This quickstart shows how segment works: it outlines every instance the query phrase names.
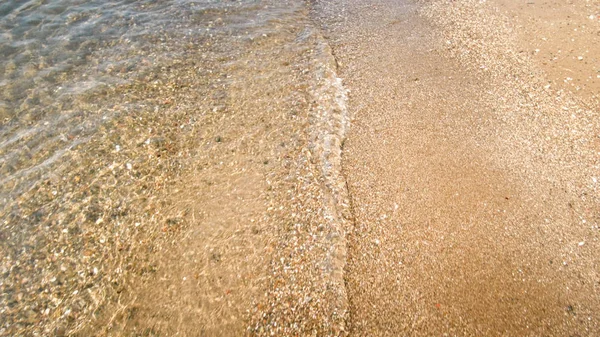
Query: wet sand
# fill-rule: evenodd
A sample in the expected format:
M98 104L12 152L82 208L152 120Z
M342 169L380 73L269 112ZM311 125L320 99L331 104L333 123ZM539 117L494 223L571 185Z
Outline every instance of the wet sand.
M434 335L537 336L600 335L600 285L599 230L600 128L598 93L600 7L589 3L489 1L449 1L336 0L303 2L262 1L237 10L198 12L198 18L209 33L188 40L172 38L157 51L180 51L177 58L160 60L132 83L112 87L78 104L116 117L100 127L99 133L69 149L67 160L0 214L7 219L0 235L8 244L0 267L3 274L0 335L285 336L427 336ZM252 28L242 26L249 19L260 22ZM115 101L109 112L97 108Z
M522 30L544 31L544 27L511 19L492 2L467 1L459 2L435 1L417 3L380 0L321 3L322 19L350 93L348 109L354 120L344 147L344 168L355 216L355 226L348 238L348 258L345 277L350 306L348 321L351 336L482 335L492 336L593 335L599 334L599 248L597 179L599 149L597 100L590 94L582 95L553 86L554 77L566 75L561 69L520 51L528 43ZM588 79L589 71L585 74L586 89L592 91L599 82ZM543 16L548 11L517 12L521 16ZM552 35L558 42L570 35L569 31ZM553 15L568 15L566 11L555 11Z

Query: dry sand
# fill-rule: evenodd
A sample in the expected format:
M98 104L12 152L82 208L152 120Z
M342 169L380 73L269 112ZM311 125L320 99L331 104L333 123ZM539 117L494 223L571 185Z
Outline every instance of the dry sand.
M599 265L598 192L599 124L595 72L599 65L589 40L580 41L577 48L589 49L583 60L571 57L580 51L566 43L572 30L551 30L544 20L586 22L588 31L597 32L599 24L588 17L599 7L591 2L572 4L553 2L516 6L514 1L432 1L400 4L392 0L330 2L319 6L323 22L350 94L348 108L354 120L344 147L344 166L355 217L355 227L349 238L346 284L350 304L348 322L351 336L439 335L534 336L599 335ZM541 36L551 36L552 47L570 51L568 56L553 63L542 60L539 52L522 52ZM578 86L563 85L556 80L570 76ZM568 75L562 68L566 63L578 75ZM577 20L567 15L579 12Z
M311 10L295 3L265 2L290 16L266 21L266 32L232 42L217 36L187 49L186 57L161 69L155 82L144 81L126 90L123 100L147 100L164 109L163 119L140 124L147 111L141 110L101 139L91 141L86 156L97 159L91 167L106 166L100 153L110 152L113 164L96 178L73 171L66 176L68 193L60 190L51 205L69 205L69 197L83 200L80 209L94 214L80 221L90 228L85 237L66 229L59 236L63 254L74 260L55 278L44 273L41 283L54 287L37 296L31 279L4 282L10 309L2 313L9 321L0 334L187 336L275 335L280 336L420 336L441 335L464 336L600 336L600 245L598 181L600 177L599 72L600 5L596 2L477 0L452 1L336 0L310 2ZM113 239L79 243L104 222L118 225ZM107 196L97 208L80 197L93 187ZM346 112L353 118L340 158ZM128 212L111 202L122 191ZM236 52L224 58L215 51L219 47ZM38 215L50 223L61 212ZM345 92L336 76L341 76L349 93L346 111ZM49 272L60 265L48 254ZM213 26L233 18L234 14L209 22ZM39 191L49 198L53 182ZM124 192L143 189L134 199ZM130 145L114 151L116 141ZM51 301L53 310L38 310ZM317 21L328 43L314 26Z

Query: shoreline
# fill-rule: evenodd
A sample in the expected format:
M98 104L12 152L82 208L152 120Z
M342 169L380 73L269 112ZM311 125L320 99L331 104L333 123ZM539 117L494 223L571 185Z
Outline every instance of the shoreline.
M351 93L348 107L355 121L344 146L344 166L357 216L357 227L349 239L349 258L346 277L350 304L350 335L516 334L521 335L588 333L598 330L596 312L599 304L593 297L597 259L592 253L597 245L597 220L592 220L598 209L594 176L597 168L594 138L598 131L597 111L585 108L576 94L546 87L544 72L520 51L510 21L489 2L468 1L462 2L432 1L397 6L385 1L330 3L329 13L345 13L345 21L331 25L335 53L343 65L341 73ZM564 317L576 310L580 319Z
M111 60L111 49L99 48L73 77L85 77L100 70L128 79L101 90L63 97L76 112L77 120L90 124L86 114L94 114L101 121L85 140L69 133L57 139L79 142L40 171L43 176L26 193L19 193L3 207L2 250L2 314L7 320L0 328L0 335L29 334L79 335L186 334L235 335L322 331L331 335L343 330L346 300L343 284L345 183L338 181L341 142L346 125L343 88L335 73L335 62L308 15L308 3L293 0L281 2L269 1L216 4L208 9L184 2L175 14L184 24L135 40L144 47L139 71L132 60ZM23 132L1 144L28 153L32 137L43 139L44 133ZM169 5L134 8L142 14L160 15ZM104 11L92 6L74 9L85 22L89 11ZM34 120L33 128L51 129L55 123ZM135 51L125 38L110 45ZM18 162L14 170L38 163L35 158ZM38 154L51 156L55 148L35 147ZM34 118L36 105L22 107Z
M110 67L96 60L111 54L100 48L77 78L104 71L120 81L78 96L60 96L67 117L47 125L35 120L35 99L19 107L32 127L1 142L4 170L12 175L2 181L6 198L2 210L1 315L0 335L28 334L87 335L351 336L420 335L599 335L600 236L600 109L600 61L600 9L588 4L563 4L558 0L522 5L507 1L392 0L264 1L203 8L180 3L191 30L153 38L162 44L145 48L139 72L124 50ZM81 128L52 134L72 117ZM55 137L47 149L36 131ZM6 136L19 129L19 120L6 129ZM40 181L21 179L38 170ZM2 105L0 115L13 112ZM13 63L11 76L20 71ZM21 170L31 164L35 171Z

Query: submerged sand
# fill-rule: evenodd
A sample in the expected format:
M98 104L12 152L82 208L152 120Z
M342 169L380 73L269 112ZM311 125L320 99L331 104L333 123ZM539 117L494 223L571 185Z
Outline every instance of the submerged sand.
M343 211L348 205L340 168L341 142L346 125L345 92L335 72L335 59L310 17L306 2L273 0L212 3L160 3L182 22L152 23L150 33L134 45L128 38L108 42L123 53L100 47L68 75L93 78L97 72L108 72L121 80L81 95L46 96L17 110L0 106L3 132L0 169L7 174L0 179L0 259L0 335L114 336L287 334L320 331L324 334L339 334L344 325L346 301L343 273L345 243ZM5 99L18 91L18 67L4 73ZM140 4L142 15L153 11ZM169 12L153 13L162 18Z
M449 1L336 0L301 3L263 1L242 11L200 13L208 28L233 25L248 17L277 12L249 32L227 31L164 44L162 49L185 51L176 59L160 61L138 80L102 92L81 104L93 112L110 97L120 97L112 108L117 117L70 154L73 166L63 165L64 175L52 174L0 213L9 220L0 234L5 240L21 222L34 224L31 237L22 239L34 248L3 258L2 335L259 336L600 335L599 203L600 155L599 101L600 7L592 2L579 2Z

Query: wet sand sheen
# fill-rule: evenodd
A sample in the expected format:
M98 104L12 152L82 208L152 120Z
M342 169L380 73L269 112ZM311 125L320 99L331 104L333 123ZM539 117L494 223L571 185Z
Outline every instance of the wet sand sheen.
M471 20L481 25L479 6L472 1L461 5L445 19L438 19L452 4L436 2L421 5L385 1L321 3L325 23L349 91L349 111L355 119L344 146L344 168L354 208L355 228L349 237L346 283L350 303L349 326L352 336L402 335L588 335L598 331L598 260L592 252L597 248L598 233L583 220L579 209L598 210L592 196L595 187L589 187L593 147L583 141L575 145L565 134L586 128L559 113L560 109L529 76L522 82L516 79L531 68L508 52L505 60L493 58L506 41L489 39L485 25L479 30L467 30L460 20ZM330 19L340 12L347 16L344 21ZM540 97L528 105L520 104L528 97ZM594 111L577 117L588 122ZM481 50L489 51L491 58L478 57ZM563 128L562 137L551 133ZM456 38L443 41L440 36Z
M179 8L168 2L138 9L174 19L139 27L154 32L136 44L121 38L122 54L100 46L78 73L82 78L97 71L132 81L107 82L107 89L65 99L68 105L53 104L65 125L31 119L54 96L46 95L22 103L18 85L4 93L14 103L0 103L0 119L21 109L26 116L10 122L2 132L3 171L13 174L1 181L4 196L15 195L1 212L1 335L275 335L279 336L478 335L600 335L599 205L600 129L592 48L581 42L555 65L544 58L563 47L573 24L589 39L588 5L572 4L576 18L555 17L532 25L526 15L512 21L519 8L507 0L410 0L252 1L230 2L178 2ZM524 26L546 34L554 19L563 27L536 52L539 41L514 28ZM36 75L35 67L25 62L4 67L5 85L22 74ZM574 68L578 74L561 86L562 67ZM58 19L83 24L88 16L64 14ZM355 119L344 144L348 113ZM19 180L22 173L40 173L38 178ZM97 125L87 117L97 114L104 122ZM35 186L22 195L20 182ZM552 0L543 5L558 8L564 5ZM73 145L52 155L63 142ZM56 143L37 146L53 135ZM34 171L18 169L33 164ZM21 122L33 128L19 130Z

